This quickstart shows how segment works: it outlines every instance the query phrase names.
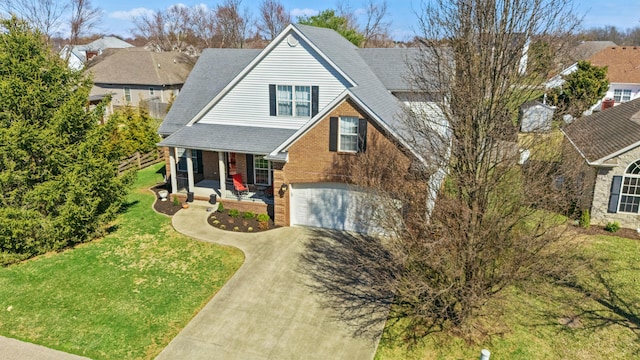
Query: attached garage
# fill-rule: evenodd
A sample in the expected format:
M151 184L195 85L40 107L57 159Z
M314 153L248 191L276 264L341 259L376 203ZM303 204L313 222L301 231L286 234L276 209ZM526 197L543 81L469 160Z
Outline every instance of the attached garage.
M365 201L370 195L352 186L340 183L309 183L305 184L294 184L290 185L291 225L300 225L358 232L370 232L368 221L372 219L371 203Z

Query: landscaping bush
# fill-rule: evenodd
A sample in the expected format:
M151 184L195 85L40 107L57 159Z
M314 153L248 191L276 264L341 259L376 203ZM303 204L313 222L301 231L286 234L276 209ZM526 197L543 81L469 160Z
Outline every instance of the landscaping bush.
M223 212L224 210L224 206L222 202L219 202L219 206L218 207L217 212Z
M229 216L232 217L239 217L240 213L238 209L230 209L228 212Z
M252 212L248 211L243 214L243 218L249 220L249 219L253 219L255 216L256 215Z
M259 221L259 226L262 230L266 230L269 229L269 222L270 218L268 214L259 214L257 217L258 223Z
M173 205L176 206L180 206L180 203L178 198L177 195L174 195L173 198Z
M617 222L608 222L604 229L609 232L613 233L617 232L620 228L620 224Z
M583 228L588 229L590 226L590 216L589 211L590 210L586 209L582 211L579 221L579 226Z

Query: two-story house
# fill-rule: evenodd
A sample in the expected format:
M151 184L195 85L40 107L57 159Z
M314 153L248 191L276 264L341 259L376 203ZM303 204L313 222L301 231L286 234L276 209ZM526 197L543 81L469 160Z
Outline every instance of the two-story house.
M190 72L193 65L193 59L183 53L169 52L153 52L140 48L133 47L120 49L107 49L90 63L86 71L91 74L94 85L90 92L90 100L98 102L106 96L112 97L107 111L111 113L113 109L129 105L136 107L143 103L149 109L151 116L158 118L164 117L168 105L178 94Z
M306 225L328 228L363 231L355 217L357 198L364 195L362 189L352 186L350 176L341 165L356 154L369 151L382 142L398 151L406 169L422 159L400 135L400 117L410 98L411 87L403 79L403 73L416 50L398 49L359 49L333 30L294 24L289 26L263 50L245 49L208 49L203 52L178 97L160 127L159 132L163 139L159 145L164 147L171 193L186 193L191 197L208 199L214 194L225 203L234 200L255 205L253 211L270 213L278 226ZM242 194L235 192L231 178L238 173L250 190ZM398 182L404 181L405 174L397 174Z

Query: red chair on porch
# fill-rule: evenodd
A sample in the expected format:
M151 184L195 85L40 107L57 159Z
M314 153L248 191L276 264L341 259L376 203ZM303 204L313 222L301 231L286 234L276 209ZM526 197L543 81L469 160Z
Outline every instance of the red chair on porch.
M241 197L242 195L246 195L248 191L248 187L244 184L241 173L237 173L232 175L234 189L236 196Z

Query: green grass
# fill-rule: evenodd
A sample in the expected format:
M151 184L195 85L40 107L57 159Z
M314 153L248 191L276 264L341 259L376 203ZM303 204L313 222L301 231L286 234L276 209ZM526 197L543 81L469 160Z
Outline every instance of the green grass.
M491 350L491 359L621 359L640 358L640 241L610 236L592 236L582 240L581 253L594 259L593 264L576 270L578 276L575 286L565 286L542 284L536 286L534 291L526 291L520 288L512 288L501 298L488 305L493 308L494 318L488 317L484 323L491 323L497 319L503 325L491 327L494 334L475 344L469 344L448 334L440 333L431 336L411 348L407 347L406 343L399 334L400 326L387 326L375 359L478 359L482 348ZM560 323L569 318L576 318L575 327L570 327Z
M111 233L103 238L60 253L52 253L18 264L0 269L0 334L6 336L97 359L129 359L152 358L160 352L236 271L243 261L243 255L239 250L196 241L179 234L170 226L170 218L156 213L150 208L155 197L146 189L163 178L158 172L161 164L141 171L128 199L127 207L117 220Z

